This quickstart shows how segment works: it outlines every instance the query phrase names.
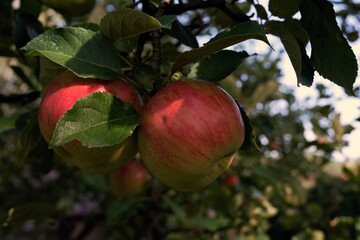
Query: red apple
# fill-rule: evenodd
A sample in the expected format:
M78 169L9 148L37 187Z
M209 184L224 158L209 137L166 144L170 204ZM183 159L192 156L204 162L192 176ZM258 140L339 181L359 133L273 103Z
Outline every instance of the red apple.
M80 98L96 92L108 92L133 106L139 113L142 107L142 101L136 90L126 81L125 77L121 77L117 80L109 81L97 79L85 79L78 77L68 70L53 80L46 90L41 101L38 114L38 118L40 130L46 141L50 142L57 123L62 115L67 111L72 108L76 101ZM61 158L83 169L95 172L104 172L109 171L132 158L137 152L136 136L130 136L121 143L116 145L98 148L89 148L82 145L79 141L75 140L71 141L60 147L55 147L54 150Z
M146 168L139 162L134 160L126 163L110 173L109 182L111 189L117 196L122 197L138 196L144 193L146 187L150 179L150 175Z
M237 185L240 181L239 177L238 176L233 174L228 174L230 175L225 176L224 181L228 186L233 187Z
M138 131L138 140L139 152L145 165L153 175L166 185L178 191L195 191L203 188L209 184L225 171L231 164L236 153L243 143L245 133L243 120L238 107L232 98L223 90L214 84L199 80L183 79L168 85L151 97L144 107L140 117L140 125Z

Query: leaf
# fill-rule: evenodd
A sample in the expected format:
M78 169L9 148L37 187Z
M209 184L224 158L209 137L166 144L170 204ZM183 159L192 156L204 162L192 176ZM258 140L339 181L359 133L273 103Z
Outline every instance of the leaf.
M4 226L18 225L23 223L28 220L39 220L51 217L56 214L56 210L54 205L50 203L46 202L32 202L34 203L30 203L14 207L8 210L8 211L5 215L1 217L0 226Z
M135 127L139 124L139 120L138 116L131 106L107 92L97 92L82 98L77 101L74 106L61 117L57 125L50 143L50 147L60 146L74 139L78 140L85 146L90 148L95 147L101 147L114 145L120 143L133 133Z
M178 204L170 199L171 198L165 197L164 200L164 202L168 204L171 209L176 217L182 222L186 222L187 218L187 213L184 208L183 208Z
M219 229L220 229L229 225L230 221L230 219L222 215L219 215L213 218L205 217L198 217L194 219L193 225L198 228L201 229L205 229L210 231L215 232Z
M177 58L173 65L171 75L181 68L190 63L193 63L198 61L205 57L225 48L249 39L255 39L263 41L268 44L269 44L264 30L257 22L249 21L240 24L228 30L223 31L218 34L202 47L181 53Z
M309 87L312 85L314 77L314 68L309 57L308 56L306 52L305 46L303 42L299 41L297 41L301 52L301 58L302 62L301 67L301 71L300 78L298 78L298 85L301 84Z
M269 32L279 37L289 57L296 74L299 83L300 81L302 65L301 51L297 41L296 39L286 27L284 23L285 22L275 21L268 21L266 25Z
M100 24L100 30L102 34L114 42L117 41L133 37L141 34L159 29L166 26L162 25L159 20L151 16L140 11L135 10L128 8L124 8L109 13L102 18Z
M324 77L332 81L345 89L351 95L353 91L353 85L356 79L358 66L356 58L351 48L346 40L337 24L334 10L332 4L325 0L302 0L300 5L301 19L301 23L304 29L308 32L312 48L311 56L311 60L316 70Z
M42 138L39 127L38 122L38 117L37 113L33 115L33 116L21 131L20 134L20 145L23 159L24 158L26 158L33 149L35 149L40 142Z
M205 58L200 61L199 66L197 70L197 78L205 80L212 82L220 81L225 78L233 72L241 63L245 59L250 56L246 51L239 52L228 50L223 50L209 56Z
M160 16L156 18L160 23L162 26L162 28L169 29L173 28L172 27L172 23L176 20L176 15L162 15L164 16Z
M270 0L269 3L269 10L272 14L281 18L291 18L299 9L300 0Z
M147 203L148 199L146 198L134 197L136 198L130 197L132 198L121 198L117 200L110 203L109 202L109 207L107 207L106 216L107 221L106 222L107 226L115 226L117 227L120 221L124 219L126 217L133 214L135 212L136 212Z
M84 78L90 78L111 79L116 78L121 71L121 61L113 44L103 37L98 32L80 27L66 27L64 28L50 29L31 41L22 49L26 55L39 56L43 56L60 65L70 70L77 75Z
M8 117L0 116L0 134L7 131L16 129L16 125L17 117L13 116L12 117Z
M52 61L45 57L40 57L39 61L40 63L40 72L39 79L41 86L42 90L45 90L48 86L54 79L57 76L61 73L65 71L66 69L60 65Z
M309 41L309 37L307 33L304 28L302 28L300 21L301 20L295 19L286 19L284 22L286 29L288 29L296 39L300 41L304 44L306 45Z
M260 149L257 145L256 140L256 134L251 124L250 120L247 115L244 109L237 103L237 104L239 108L244 122L245 132L245 136L244 141L240 149L240 151L260 151Z
M155 81L159 81L159 76L157 72L150 66L142 63L139 63L134 65L133 69L131 71L131 79L133 79L144 89L148 92L151 92L153 89Z
M260 19L267 19L268 17L268 15L265 9L262 5L258 4L254 4L254 6L256 10L257 14Z
M172 27L171 30L165 29L164 28L164 32L168 34L172 37L180 41L180 43L181 43L192 48L197 48L199 47L198 42L196 38L192 32L183 25L177 20L176 20L172 23Z

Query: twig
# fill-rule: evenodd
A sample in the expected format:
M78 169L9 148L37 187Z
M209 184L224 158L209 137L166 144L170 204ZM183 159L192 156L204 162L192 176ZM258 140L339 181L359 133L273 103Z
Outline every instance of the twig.
M166 4L162 7L164 7L164 14L171 14L178 15L186 12L192 10L211 8L217 8L221 9L221 10L235 21L242 22L247 21L251 18L250 17L243 13L238 13L236 14L229 10L226 6L226 1L224 0L207 0L209 1L189 2L190 3L174 4L175 5Z
M17 103L24 104L25 104L35 100L40 96L40 92L36 91L33 91L35 92L31 92L22 94L16 94L6 95L0 94L0 103L19 104Z
M152 66L157 73L160 73L161 61L161 42L160 44L161 35L159 30L155 30L157 31L153 31L151 35L152 41L153 53L151 61Z

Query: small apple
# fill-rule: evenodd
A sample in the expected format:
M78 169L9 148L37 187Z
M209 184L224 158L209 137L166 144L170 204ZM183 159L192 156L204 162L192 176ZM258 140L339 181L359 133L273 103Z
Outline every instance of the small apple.
M42 0L42 3L65 15L75 17L79 17L85 15L90 12L93 8L95 4L96 0Z
M236 153L243 143L245 134L244 123L239 109L234 100L223 90L214 84L199 80L183 79L170 84L157 92L145 105L140 116L140 123L138 131L138 140L139 152L145 165L151 173L163 183L178 191L197 191L208 185L227 169L231 164Z
M122 197L127 197L138 196L144 193L146 187L150 179L150 175L146 168L138 161L133 160L122 165L110 173L109 180L110 188L117 196Z
M224 181L227 185L231 187L235 187L240 181L239 177L237 175L233 174L228 174L230 175L225 176Z
M49 143L51 139L57 123L61 117L66 111L70 110L78 99L96 92L108 92L133 106L139 113L142 107L142 101L136 90L127 82L125 77L110 81L97 79L87 79L81 78L68 71L66 71L53 80L47 88L40 104L38 115L38 119L40 130L45 140ZM82 145L78 140L73 140L60 147L55 147L54 150L62 159L83 169L95 172L104 172L109 171L121 164L133 158L137 151L136 136L132 135L119 144L106 147L101 147L89 148Z

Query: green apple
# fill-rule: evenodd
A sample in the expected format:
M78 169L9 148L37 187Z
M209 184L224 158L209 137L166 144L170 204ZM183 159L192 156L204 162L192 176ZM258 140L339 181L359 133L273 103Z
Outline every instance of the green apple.
M139 152L144 163L154 177L170 187L178 191L197 191L208 185L226 170L231 164L237 152L243 143L245 134L244 123L238 107L233 99L222 89L214 84L199 80L182 79L174 82L163 88L150 98L144 107L140 117L140 125L138 131L138 140Z
M96 0L42 0L42 3L67 16L78 17L88 14L93 8L95 4Z
M108 92L133 106L140 113L142 106L142 102L141 98L135 89L127 82L125 76L115 80L109 81L97 79L84 79L79 77L68 71L66 71L53 80L47 88L42 98L39 109L38 116L38 120L41 133L47 142L50 142L57 123L62 115L67 111L70 110L78 99L96 92ZM83 169L95 172L106 172L111 170L123 163L133 158L137 151L137 146L136 137L132 135L119 144L113 146L89 148L82 145L78 140L73 140L60 147L55 147L54 150L62 159Z
M150 175L146 168L138 161L132 160L119 167L110 173L109 180L110 188L117 196L122 197L129 197L138 196L144 193L147 186L150 180Z

